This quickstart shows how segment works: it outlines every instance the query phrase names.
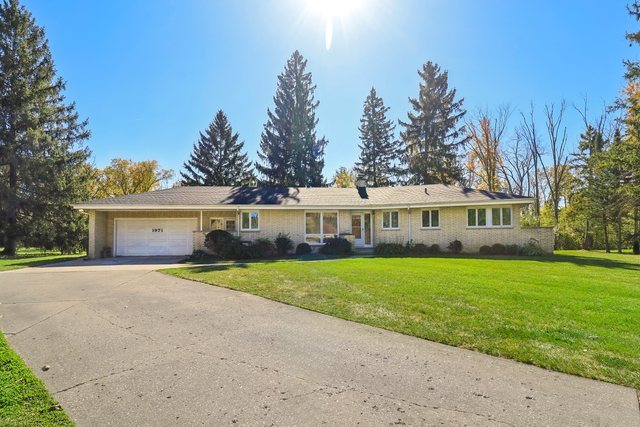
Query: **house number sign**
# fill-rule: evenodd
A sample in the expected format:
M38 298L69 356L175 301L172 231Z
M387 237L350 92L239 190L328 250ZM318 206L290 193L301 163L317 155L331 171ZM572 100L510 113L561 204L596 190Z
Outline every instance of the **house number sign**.
M161 228L152 228L152 232L155 233L162 233L163 231L163 229Z

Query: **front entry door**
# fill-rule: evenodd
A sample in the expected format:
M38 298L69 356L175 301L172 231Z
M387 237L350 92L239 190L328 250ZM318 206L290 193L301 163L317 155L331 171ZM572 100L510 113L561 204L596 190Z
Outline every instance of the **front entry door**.
M356 247L368 247L372 245L371 222L371 213L358 213L356 214L352 214L352 234L354 235L355 243L354 241Z

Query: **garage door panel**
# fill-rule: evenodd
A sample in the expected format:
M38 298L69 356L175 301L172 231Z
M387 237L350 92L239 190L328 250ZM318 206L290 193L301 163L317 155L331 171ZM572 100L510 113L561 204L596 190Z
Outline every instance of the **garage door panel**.
M196 227L196 219L116 219L116 256L142 256L165 255L187 255L191 253L193 248L192 232Z

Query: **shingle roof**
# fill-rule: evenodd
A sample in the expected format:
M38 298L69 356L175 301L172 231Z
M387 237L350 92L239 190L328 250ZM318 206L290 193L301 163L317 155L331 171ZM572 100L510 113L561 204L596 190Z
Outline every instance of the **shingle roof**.
M431 206L441 204L488 204L499 201L519 200L524 203L531 202L531 198L504 193L484 191L447 185L430 185L366 188L367 198L360 197L357 188L337 188L321 187L309 188L287 187L180 187L112 198L91 200L74 205L80 209L123 209L130 207L157 209L163 207L196 207L208 208L218 206L278 206L306 208L311 207L338 207Z

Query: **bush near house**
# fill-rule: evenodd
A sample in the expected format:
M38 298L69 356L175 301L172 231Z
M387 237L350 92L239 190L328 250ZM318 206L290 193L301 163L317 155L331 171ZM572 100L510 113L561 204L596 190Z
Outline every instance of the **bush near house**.
M293 241L290 238L288 233L279 233L275 240L275 244L277 251L278 256L286 256L294 247Z
M206 234L204 243L205 247L211 250L217 255L222 256L223 250L231 244L234 238L229 232L222 230L215 230Z
M324 245L320 249L321 254L329 255L346 256L352 254L352 244L345 238L338 237L336 238L332 238L326 239Z
M374 249L374 254L378 256L389 257L397 256L401 256L406 254L406 248L404 245L397 243L381 243L376 245Z
M312 248L311 247L308 243L304 242L299 244L298 244L296 248L296 255L304 255L308 254L312 252Z
M506 246L500 243L495 243L497 244L492 245L491 250L492 254L495 255L505 255L506 253Z
M479 254L482 255L492 255L492 247L487 245L484 245L479 248Z
M457 240L453 240L448 246L448 248L451 253L457 254L461 253L463 249L463 245L461 241Z

